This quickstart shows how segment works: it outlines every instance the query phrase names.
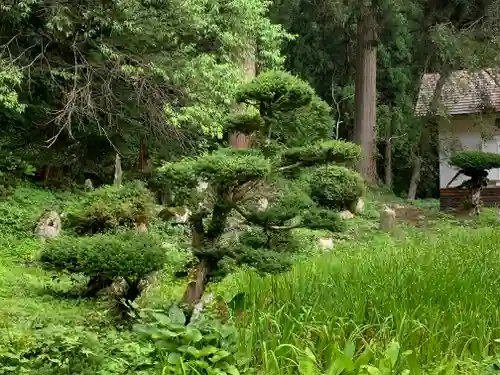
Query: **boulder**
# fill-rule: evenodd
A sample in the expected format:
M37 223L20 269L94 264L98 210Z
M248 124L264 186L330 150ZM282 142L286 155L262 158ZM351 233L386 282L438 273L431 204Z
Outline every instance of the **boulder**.
M199 179L198 182L198 186L197 184L196 190L200 193L201 193L208 189L208 182L202 179Z
M326 250L330 250L334 247L332 238L326 237L320 237L318 241L321 248L325 249Z
M148 228L146 224L147 223L139 223L136 227L137 232L142 233L148 233Z
M36 227L35 231L35 235L43 240L58 237L61 231L61 219L59 215L56 211L50 211L42 215Z
M264 198L260 198L257 204L257 211L261 212L266 210L269 204L269 203L268 199Z
M88 179L86 179L84 183L84 186L85 190L91 190L93 189L93 185L92 180Z
M353 203L352 209L351 211L356 214L360 214L364 212L364 200L360 197L355 203L354 205Z
M339 217L344 220L348 220L354 218L353 212L352 214L349 210L345 210L341 212L340 211Z
M160 218L166 221L170 221L176 224L182 224L187 223L192 212L186 207L167 207L160 211L158 215Z
M393 230L395 226L396 220L396 215L395 211L386 206L385 208L380 211L380 230L388 232Z

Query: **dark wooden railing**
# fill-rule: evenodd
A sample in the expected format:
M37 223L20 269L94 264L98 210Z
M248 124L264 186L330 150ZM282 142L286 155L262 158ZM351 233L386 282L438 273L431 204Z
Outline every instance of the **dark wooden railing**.
M444 211L452 209L459 209L463 208L464 204L469 198L470 191L466 189L449 188L440 189L440 207L441 211ZM481 197L482 205L486 207L491 207L500 206L500 187L489 187L482 190Z

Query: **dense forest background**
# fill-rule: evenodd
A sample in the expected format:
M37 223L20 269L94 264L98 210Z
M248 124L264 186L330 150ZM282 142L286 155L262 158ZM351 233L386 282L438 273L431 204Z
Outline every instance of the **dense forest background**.
M91 178L95 184L112 182L115 154L120 154L127 177L147 176L160 162L213 149L230 141L227 117L242 109L233 104L237 85L268 69L285 69L310 82L319 96L311 104L315 117L296 111L276 119L275 138L285 146L308 142L308 127L324 124L324 136L352 140L362 146L364 156L359 169L368 182L385 184L397 194L411 198L438 196L437 99L426 116L416 117L415 108L421 76L430 71L444 76L457 69L476 70L497 67L500 63L500 7L496 1L364 0L346 2L339 0L177 0L82 0L66 1L44 0L3 0L0 6L0 168L6 186L14 178L30 178L50 187L67 186ZM298 125L294 134L280 133L279 123L294 122Z

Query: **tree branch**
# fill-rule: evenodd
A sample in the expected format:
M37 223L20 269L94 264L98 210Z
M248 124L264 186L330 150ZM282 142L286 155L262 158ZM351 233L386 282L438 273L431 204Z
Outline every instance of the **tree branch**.
M284 171L286 170L295 168L300 166L304 163L302 162L296 162L296 163L286 166L278 168L278 171Z
M449 183L448 183L446 187L448 188L456 179L461 173L462 175L462 170L459 170Z

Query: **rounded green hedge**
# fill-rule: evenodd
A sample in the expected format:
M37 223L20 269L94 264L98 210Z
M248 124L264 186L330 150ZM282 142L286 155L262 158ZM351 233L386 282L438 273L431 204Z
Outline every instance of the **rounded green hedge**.
M450 160L450 164L463 170L470 170L475 169L488 170L494 168L500 168L500 154L487 152L475 151L460 151L451 156Z
M340 210L347 209L361 197L364 193L364 183L359 173L342 166L326 166L313 169L308 178L311 198L318 204L323 207L327 208Z
M132 228L139 223L148 223L153 216L154 212L154 198L152 194L141 181L134 181L127 183L120 187L110 186L105 186L91 191L80 197L69 204L66 210L67 215L64 221L64 227L78 234L92 234L104 232L122 227Z
M67 236L56 239L47 244L40 255L40 261L43 268L56 271L66 271L72 273L81 273L92 278L100 278L112 280L118 277L122 277L133 281L137 281L144 278L151 273L162 268L166 260L166 252L155 238L144 233L127 232L116 234L99 234L92 236L77 237Z

